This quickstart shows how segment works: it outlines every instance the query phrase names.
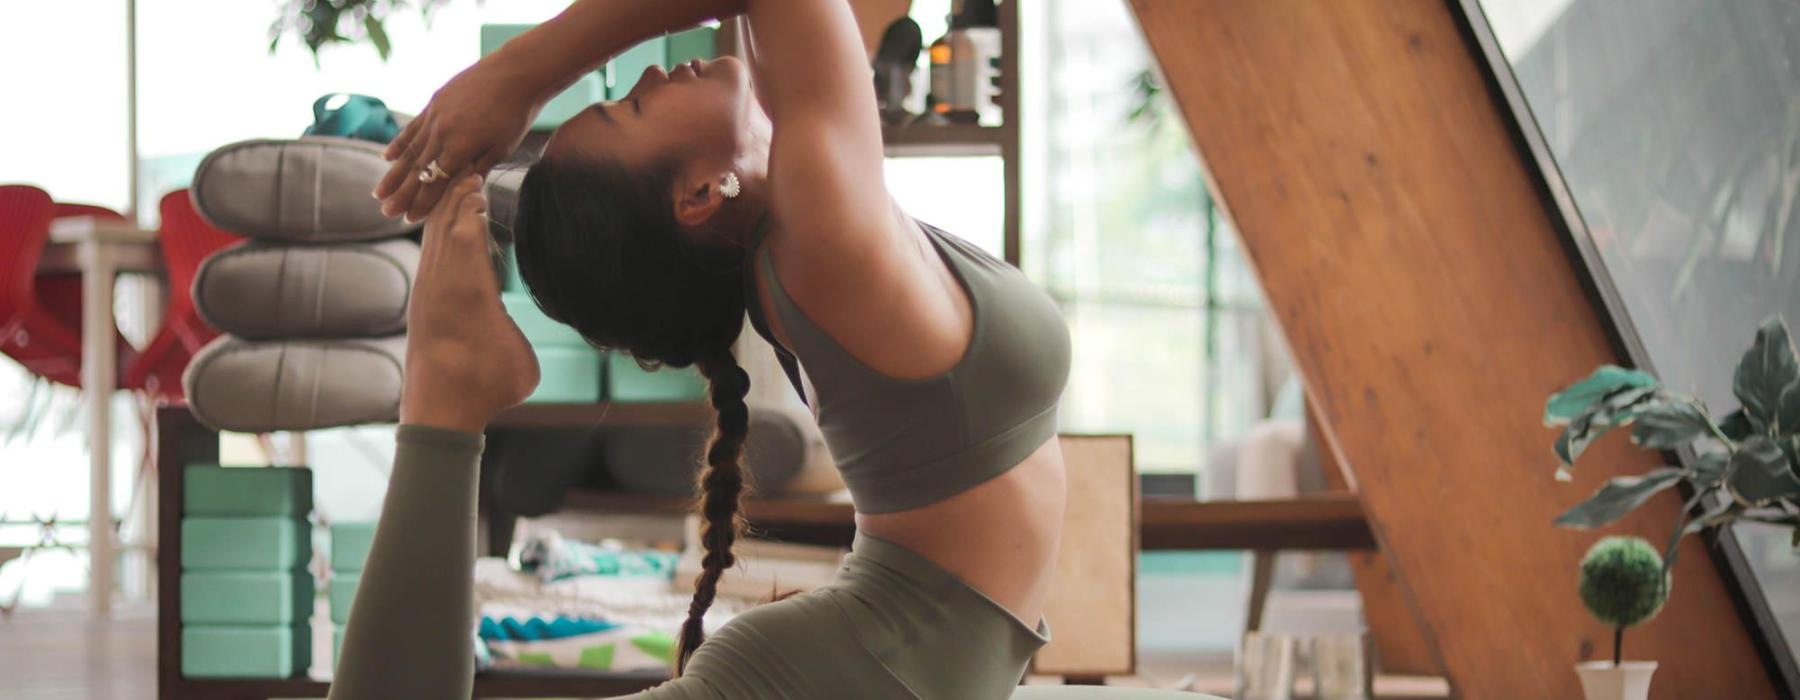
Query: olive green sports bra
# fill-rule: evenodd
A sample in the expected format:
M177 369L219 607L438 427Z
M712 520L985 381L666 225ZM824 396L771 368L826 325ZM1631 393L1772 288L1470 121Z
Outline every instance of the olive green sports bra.
M1016 268L941 230L920 222L922 230L968 295L975 324L965 355L948 371L932 378L906 379L888 376L858 361L797 307L777 280L770 257L761 245L766 229L760 227L749 248L745 267L766 278L769 297L792 348L792 354L773 338L764 319L754 276L746 275L748 307L754 328L774 345L793 386L805 398L798 365L803 365L816 395L811 397L822 433L860 513L888 513L921 507L961 493L1016 466L1056 433L1058 403L1070 369L1070 337L1058 306Z

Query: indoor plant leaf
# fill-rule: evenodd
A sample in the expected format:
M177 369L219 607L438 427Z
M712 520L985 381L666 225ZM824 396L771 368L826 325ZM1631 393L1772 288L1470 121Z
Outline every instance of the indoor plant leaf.
M1726 498L1720 498L1716 504L1700 517L1688 523L1682 531L1683 535L1690 534L1729 521L1742 511L1742 505L1733 500Z
M1744 411L1739 409L1717 420L1717 424L1725 435L1733 441L1742 441L1755 432L1755 428L1751 424Z
M1634 444L1649 449L1672 449L1685 445L1699 436L1710 433L1711 427L1710 420L1701 408L1692 401L1672 401L1645 408L1637 414L1631 437Z
M1587 500L1559 516L1553 523L1559 526L1583 529L1601 527L1621 518L1656 493L1678 483L1683 475L1682 470L1667 467L1654 470L1644 475L1613 478Z
M1698 488L1711 488L1717 485L1722 478L1729 460L1729 454L1724 452L1711 452L1697 456L1691 466L1691 479Z
M385 61L389 58L391 51L391 44L382 22L372 14L364 14L363 19L363 25L371 42L376 49L380 58Z
M1605 365L1598 368L1588 377L1552 395L1546 402L1544 421L1547 426L1566 425L1587 411L1597 402L1622 388L1636 388L1656 386L1656 378L1647 373L1611 365Z
M1653 386L1644 387L1628 385L1621 385L1597 401L1591 403L1587 409L1572 419L1554 444L1553 449L1564 465L1572 465L1587 446L1613 428L1629 423L1641 412L1657 404L1657 389Z
M1728 480L1731 489L1746 502L1760 507L1781 498L1800 494L1800 481L1783 450L1765 436L1757 435L1742 443L1731 458Z
M1765 430L1773 426L1779 431L1790 432L1792 427L1782 419L1800 424L1800 416L1782 416L1784 397L1800 379L1800 368L1785 325L1779 318L1769 318L1759 329L1752 345L1742 358L1734 375L1733 389L1752 425Z

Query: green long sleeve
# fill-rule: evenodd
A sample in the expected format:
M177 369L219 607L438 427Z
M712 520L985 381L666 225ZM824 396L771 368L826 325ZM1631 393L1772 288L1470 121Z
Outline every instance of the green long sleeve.
M355 596L329 698L333 700L385 700L394 698L458 700L471 697L474 670L471 641L473 625L472 573L475 551L478 470L484 439L483 435L417 425L399 425L394 464L373 543Z

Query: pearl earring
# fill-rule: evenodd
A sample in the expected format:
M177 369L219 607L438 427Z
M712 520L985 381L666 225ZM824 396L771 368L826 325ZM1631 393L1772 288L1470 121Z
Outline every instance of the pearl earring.
M722 196L728 199L735 198L741 194L741 181L735 172L727 172L724 176L723 180L719 187L719 191Z

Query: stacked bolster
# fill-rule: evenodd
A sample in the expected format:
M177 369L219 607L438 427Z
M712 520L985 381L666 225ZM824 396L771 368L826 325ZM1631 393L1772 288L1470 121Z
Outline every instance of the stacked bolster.
M191 190L198 210L215 226L251 238L249 243L214 254L199 269L192 292L200 315L225 333L198 353L183 378L191 409L201 421L217 429L252 433L307 430L396 419L403 365L406 310L420 249L411 237L419 227L382 215L370 193L388 168L380 144L327 137L310 137L297 140L255 140L228 145L210 154L199 167Z

